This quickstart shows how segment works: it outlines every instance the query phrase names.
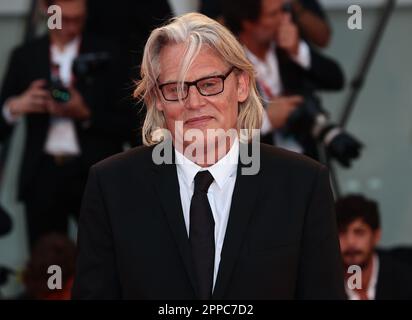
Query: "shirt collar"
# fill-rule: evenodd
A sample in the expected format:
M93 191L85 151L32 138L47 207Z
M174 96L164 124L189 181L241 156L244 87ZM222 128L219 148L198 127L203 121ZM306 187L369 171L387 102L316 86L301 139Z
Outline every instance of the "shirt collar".
M375 300L376 296L376 290L378 278L379 270L379 258L377 254L374 254L373 259L371 277L368 286L367 291L367 295L369 300ZM359 295L355 292L357 291L349 289L345 280L345 290L349 300L359 300Z
M372 298L374 301L376 294L376 290L378 278L379 270L379 259L377 254L374 254L373 260L373 264L371 278L369 283L368 292L368 296L370 300Z
M262 64L266 64L270 57L274 55L276 48L276 44L272 41L268 50L266 53L265 60L263 60L263 61L259 58L253 53L245 46L244 47L244 48L246 55L253 65Z
M236 138L230 149L228 153L217 162L211 166L207 167L202 167L198 165L186 157L175 148L176 163L177 169L182 175L184 181L189 188L192 185L194 178L199 171L203 171L208 170L212 175L219 189L222 189L229 178L235 174L237 170L239 153L239 140Z
M78 36L64 46L62 50L61 50L54 44L51 45L51 49L52 57L57 60L65 59L63 58L66 57L71 57L76 55L80 44L81 38L82 37Z

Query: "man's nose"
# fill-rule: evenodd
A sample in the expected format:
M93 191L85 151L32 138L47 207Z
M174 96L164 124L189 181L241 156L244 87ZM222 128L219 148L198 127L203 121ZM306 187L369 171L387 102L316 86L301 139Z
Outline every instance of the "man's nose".
M197 108L202 107L205 103L204 97L202 96L195 85L188 87L188 93L187 102L186 104L188 108Z
M349 246L353 246L357 244L357 239L356 235L352 234L354 233L349 233L351 234L348 234L347 239L347 243Z

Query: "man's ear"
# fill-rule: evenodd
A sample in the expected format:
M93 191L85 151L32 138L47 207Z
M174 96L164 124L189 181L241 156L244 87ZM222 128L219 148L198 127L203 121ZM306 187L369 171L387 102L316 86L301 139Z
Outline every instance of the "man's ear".
M381 239L381 235L382 233L380 228L374 231L374 242L375 246L379 243Z
M164 110L163 104L161 103L156 102L156 103L155 107L158 111L163 112Z
M250 79L248 74L246 72L242 71L237 75L237 82L238 80L237 87L238 102L243 102L248 98L249 94Z
M164 110L164 106L163 101L161 97L161 93L159 92L157 92L155 102L155 106L157 110L162 111Z

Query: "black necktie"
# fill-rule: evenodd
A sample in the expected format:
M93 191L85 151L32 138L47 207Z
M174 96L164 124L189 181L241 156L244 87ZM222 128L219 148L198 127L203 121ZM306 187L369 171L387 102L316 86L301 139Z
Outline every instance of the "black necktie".
M199 298L203 300L210 299L212 291L214 270L215 243L214 238L214 220L207 196L207 192L214 179L209 171L199 171L194 178L194 192L191 200L190 211L190 222L189 241L190 243L198 287Z

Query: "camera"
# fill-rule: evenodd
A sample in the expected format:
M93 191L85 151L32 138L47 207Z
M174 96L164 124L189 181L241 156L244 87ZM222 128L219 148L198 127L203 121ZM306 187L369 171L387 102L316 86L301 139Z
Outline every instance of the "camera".
M92 81L94 76L108 64L111 58L107 52L97 52L95 53L88 53L79 55L73 62L72 72L76 79L79 80L88 82ZM56 77L52 77L48 89L52 97L56 102L61 103L66 103L70 100L71 96L70 92L66 86L62 82L60 78Z
M343 167L350 167L353 160L359 157L363 146L361 142L338 125L331 122L321 106L320 99L314 95L305 95L303 103L294 110L288 119L285 128L285 132L294 136L299 136L308 135L318 143L325 147L328 156L338 161Z
M56 102L61 103L65 103L69 101L71 97L70 91L65 87L59 78L56 78L52 77L51 81L48 88L50 92L51 96Z

